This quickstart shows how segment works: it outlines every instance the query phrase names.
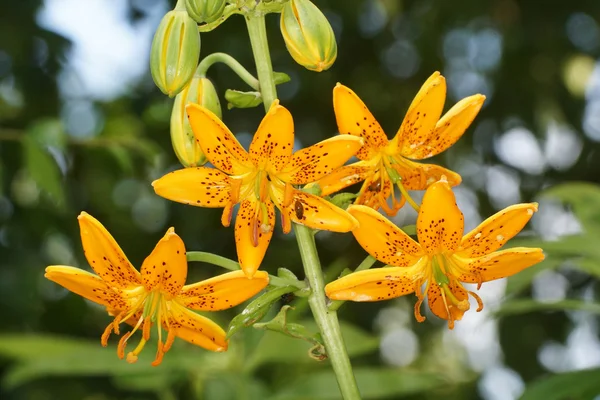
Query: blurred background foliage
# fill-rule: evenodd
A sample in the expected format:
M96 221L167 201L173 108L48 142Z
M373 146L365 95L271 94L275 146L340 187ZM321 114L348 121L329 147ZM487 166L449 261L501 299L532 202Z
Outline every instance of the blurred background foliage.
M598 337L600 258L600 62L600 3L596 0L559 1L475 0L444 1L426 0L315 0L331 22L338 38L339 58L331 70L316 74L296 65L286 51L275 15L267 19L274 69L288 73L293 80L279 87L281 102L292 111L296 124L296 149L324 139L336 133L330 90L340 81L357 91L391 137L396 131L415 92L432 72L439 69L448 79L448 107L464 96L479 92L488 98L476 121L457 145L434 160L462 173L464 183L455 191L469 228L509 203L537 200L541 205L526 233L512 243L544 246L548 260L510 279L483 285L484 312L468 312L453 332L434 317L419 325L412 316L414 297L373 304L345 304L339 313L359 384L366 399L600 399L600 341ZM43 279L43 269L51 263L87 267L81 248L76 217L83 209L102 221L137 266L169 226L175 226L189 248L235 258L233 231L220 225L220 210L201 209L168 202L154 195L149 182L178 167L168 135L171 101L156 89L149 74L148 53L154 29L171 4L163 0L8 0L0 2L0 345L0 398L5 399L337 399L339 393L328 364L308 358L309 343L248 328L235 336L229 352L215 355L178 341L159 368L151 368L152 350L145 351L135 366L116 359L114 342L105 350L98 339L109 319L103 310ZM202 35L202 57L216 51L228 52L253 71L251 51L242 18L234 16L215 31ZM355 268L366 255L349 235L319 233L316 238L330 280L346 267ZM262 268L271 272L284 266L302 277L301 261L292 236L278 233L268 251ZM264 113L259 109L224 111L224 120L246 146ZM226 89L248 90L232 72L219 64L208 71L221 96ZM212 266L192 263L188 281L195 281L223 272ZM305 303L299 299L290 315L296 322L311 320ZM394 220L401 225L414 223L415 214L405 207ZM212 316L224 327L240 308Z

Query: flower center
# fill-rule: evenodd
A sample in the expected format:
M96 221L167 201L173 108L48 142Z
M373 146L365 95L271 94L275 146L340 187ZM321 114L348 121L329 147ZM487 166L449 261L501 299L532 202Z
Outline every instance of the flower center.
M129 293L133 303L133 307L118 313L112 323L107 326L100 341L105 348L112 330L117 336L119 333L119 324L122 322L128 322L133 325L132 319L137 319L133 329L122 336L118 344L117 353L120 359L125 358L125 351L128 339L141 327L142 333L142 337L135 349L127 354L126 360L130 363L135 363L148 340L150 339L151 329L152 325L156 323L158 335L158 347L156 357L152 364L154 366L159 365L162 361L164 355L170 348L175 338L175 330L169 325L169 308L170 302L162 292L158 291L146 292L144 288L140 286ZM162 329L164 323L168 333L164 344L162 340Z

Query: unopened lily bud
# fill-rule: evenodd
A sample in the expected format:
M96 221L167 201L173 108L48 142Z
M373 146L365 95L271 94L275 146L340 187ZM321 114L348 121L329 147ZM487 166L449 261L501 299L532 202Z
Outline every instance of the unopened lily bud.
M188 13L197 23L209 23L218 19L223 13L226 4L226 0L185 0L185 5Z
M172 111L170 127L171 131L171 137L173 148L180 162L186 167L192 167L202 165L206 163L206 158L195 138L185 110L186 105L191 103L200 105L211 111L220 118L222 117L220 102L216 91L213 85L209 79L195 76L190 83L176 97Z
M182 9L176 9L167 13L163 18L156 32L152 43L150 64L152 76L154 81L161 91L171 97L175 96L189 83L193 76L198 62L200 51L200 38L196 22Z
M309 0L290 0L282 9L280 28L288 51L297 63L310 70L319 72L331 68L337 56L337 45L332 28L324 14Z

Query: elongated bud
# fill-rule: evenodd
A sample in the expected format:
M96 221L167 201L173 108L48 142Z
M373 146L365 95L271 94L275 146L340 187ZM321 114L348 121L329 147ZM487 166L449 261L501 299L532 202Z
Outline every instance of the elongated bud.
M206 158L195 138L187 117L185 110L186 105L191 103L198 104L208 109L220 118L222 117L220 102L216 91L210 80L206 78L195 76L187 87L176 96L172 111L170 124L172 145L175 152L182 165L186 167L192 167L202 165L206 163Z
M319 72L331 68L337 56L337 45L332 28L324 14L309 0L290 0L282 9L280 28L288 51L297 63L310 70Z
M218 19L223 13L226 4L226 0L185 0L185 5L188 13L197 23L209 23Z
M152 43L150 63L153 80L162 92L172 97L179 93L191 80L198 63L200 51L200 37L196 23L187 13L184 9L176 9L167 13L163 18L156 32Z

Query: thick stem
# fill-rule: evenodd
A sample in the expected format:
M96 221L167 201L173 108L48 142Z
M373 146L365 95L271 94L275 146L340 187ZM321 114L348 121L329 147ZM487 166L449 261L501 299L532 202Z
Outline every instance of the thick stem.
M266 31L265 20L264 15L247 15L246 20L247 26L257 70L258 79L265 109L268 112L273 101L277 100L276 86L273 79L273 73Z
M324 283L323 274L317 252L312 230L302 225L293 224L306 276L310 286L309 304L324 341L328 357L334 370L344 400L355 400L360 399L360 394L355 380L350 362L344 343L336 312L328 310L324 289ZM276 87L274 82L266 31L264 15L248 15L246 19L258 75L260 89L264 102L265 110L268 112L272 103L277 99Z
M342 395L344 399L360 399L360 394L353 374L351 364L343 340L336 312L328 310L324 287L324 280L319 258L317 254L314 238L311 229L294 223L294 229L299 247L307 279L311 288L311 293L309 297L309 304L324 341L327 353L337 378Z
M233 57L225 53L213 53L204 58L200 63L196 71L196 74L201 77L206 77L208 69L215 63L222 63L226 65L246 83L255 90L259 90L259 81L249 72Z

